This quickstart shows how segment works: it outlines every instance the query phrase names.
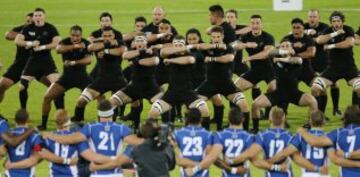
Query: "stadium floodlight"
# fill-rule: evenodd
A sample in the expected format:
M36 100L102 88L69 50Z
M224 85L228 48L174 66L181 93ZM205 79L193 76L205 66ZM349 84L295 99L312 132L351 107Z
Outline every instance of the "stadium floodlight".
M303 8L303 0L273 0L273 10L276 11L301 11Z

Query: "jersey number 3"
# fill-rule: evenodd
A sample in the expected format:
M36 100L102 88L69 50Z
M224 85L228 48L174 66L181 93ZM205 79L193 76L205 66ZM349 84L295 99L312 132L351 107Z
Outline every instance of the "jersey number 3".
M183 155L186 156L201 156L203 153L202 141L201 137L184 137L183 139L183 143L185 146L185 147L183 151Z

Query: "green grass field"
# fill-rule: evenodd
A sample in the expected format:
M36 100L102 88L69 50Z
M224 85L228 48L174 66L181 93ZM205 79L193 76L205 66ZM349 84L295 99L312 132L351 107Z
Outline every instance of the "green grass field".
M135 0L131 1L117 0L63 0L59 1L39 0L26 1L20 0L0 0L0 34L3 34L13 27L23 23L24 15L37 7L43 7L47 13L47 21L55 25L63 38L67 37L70 26L77 24L83 27L85 38L94 30L99 28L98 19L99 14L104 11L108 11L113 14L113 26L122 32L125 33L133 30L133 20L135 16L143 15L151 22L151 11L154 6L159 5L163 6L167 12L167 17L178 30L180 34L184 34L190 27L195 27L204 32L209 25L208 14L207 10L209 6L216 3L220 3L225 9L234 8L239 11L239 23L247 25L250 15L257 13L262 15L265 30L273 34L277 42L291 30L290 24L290 20L295 17L302 17L306 22L307 10L313 8L318 8L321 13L322 20L327 23L329 14L334 10L340 10L344 12L346 16L346 23L356 29L358 28L360 15L360 1L356 0L348 0L344 1L334 0L315 0L317 1L304 0L304 10L299 12L276 12L272 11L272 1L268 0L253 0L249 1L239 0L228 0L224 1L206 0L175 0L169 1L163 0L159 1ZM41 120L41 108L42 98L47 88L35 81L30 85L29 94L28 107L31 117L31 125L37 125ZM10 118L10 122L13 126L13 120L11 118L16 110L20 107L18 99L18 93L19 89L18 85L15 85L6 92L6 96L4 100L0 105L0 113ZM8 42L3 37L0 41L0 60L4 66L0 71L2 75L8 66L12 63L15 55L15 46L13 42ZM290 131L293 132L307 120L307 109L290 106L288 118L291 126ZM339 82L341 88L340 105L341 110L351 103L351 88L347 86L345 80ZM332 116L332 103L329 96L329 103L327 109L327 115L332 120L327 123L325 130L329 131L342 125L339 117ZM79 90L70 90L66 95L66 108L72 115L74 106L80 92ZM93 102L87 106L86 113L86 121L94 121L96 117L95 107L97 102ZM37 168L37 176L47 176L48 172L48 166L46 162L42 162ZM53 53L59 70L63 70L60 56ZM256 177L263 176L263 171L253 168L252 175ZM217 168L211 167L211 176L220 176L220 172ZM338 176L338 168L332 165L330 170L332 176ZM357 64L360 57L359 47L354 47L355 57ZM145 118L150 104L146 104L141 118ZM295 176L300 176L300 169L295 165ZM268 127L268 123L263 121L260 126L264 129ZM49 120L49 125L50 129L54 129L54 122ZM310 90L301 83L301 89L307 92ZM173 176L179 176L179 169L172 172ZM246 92L250 104L250 92ZM265 84L261 82L261 86L265 91ZM95 62L88 68L90 70Z

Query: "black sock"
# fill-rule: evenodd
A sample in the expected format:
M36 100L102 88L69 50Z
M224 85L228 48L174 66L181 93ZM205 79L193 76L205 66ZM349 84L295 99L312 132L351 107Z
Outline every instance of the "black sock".
M269 118L269 114L270 114L271 107L266 107L265 110L265 116L264 114L265 118Z
M203 128L204 127L206 130L210 130L210 117L203 117L202 120L201 124Z
M249 112L244 112L243 115L244 115L243 128L244 130L248 131L249 129L249 122L250 116Z
M85 107L81 108L81 107L76 106L75 111L75 113L74 117L76 121L80 121L84 120L84 115Z
M219 106L215 106L214 104L214 118L216 122L217 128L217 130L221 130L222 128L223 117L224 111L224 107L223 105Z
M59 95L56 99L55 97L54 103L57 110L60 109L64 109L64 98L65 94L63 94Z
M358 102L358 98L357 93L353 91L352 96L352 105L356 105L360 102Z
M115 122L116 122L117 118L117 117L119 114L121 108L119 107L118 107L113 110L114 112L114 114L112 116L112 121Z
M253 128L256 134L259 130L259 118L254 118L252 119L253 123Z
M42 125L41 123L42 127L47 127L48 117L48 115L43 115L42 118Z
M139 128L140 121L140 117L142 110L143 106L142 104L136 107L132 107L131 109L131 112L129 116L131 116L130 119L133 120L134 124L134 128L137 129Z
M126 110L126 105L121 105L123 106L118 106L117 110L118 108L118 112L115 112L117 113L113 115L117 115L121 117L124 116L125 108Z
M181 104L177 104L175 107L176 115L176 117L182 117L182 105Z
M359 108L360 106L359 107L360 102L360 97L359 95L357 99L358 103L357 101Z
M20 82L23 87L23 89L19 92L19 96L21 107L22 109L26 109L27 105L28 95L27 88L28 90L29 81L24 79L21 79Z
M260 88L252 88L252 99L254 100L259 96L261 95L261 91Z
M229 107L232 108L236 107L238 106L231 101L229 101Z
M327 102L327 95L321 95L320 98L321 96L321 100L322 102L320 106L319 105L319 110L320 110L324 113L325 113ZM337 110L338 108L335 109L335 106L334 109L335 110Z
M163 112L165 113L161 114L162 123L166 123L170 122L171 118L170 120L170 111L166 111L168 112Z
M318 109L322 108L323 106L322 107L323 102L323 98L320 94L320 96L315 97L317 101L318 107Z
M332 87L330 91L332 99L333 104L333 108L334 110L338 110L339 108L339 97L340 93L339 92L339 88L335 87Z

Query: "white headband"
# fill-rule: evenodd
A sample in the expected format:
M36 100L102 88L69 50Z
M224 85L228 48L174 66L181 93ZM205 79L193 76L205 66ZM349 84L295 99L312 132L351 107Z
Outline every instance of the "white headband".
M331 18L332 20L339 19L342 21L342 18L339 16L332 16Z
M147 38L144 36L137 36L133 39L135 40L139 40L146 41L147 43Z
M180 40L176 39L174 39L172 43L175 45L176 44L180 44L185 45L185 40L181 39Z
M70 126L71 124L71 120L69 118L67 122L62 125L64 126Z
M113 109L109 109L111 110L103 111L98 110L98 116L101 117L109 117L113 115L114 113Z

